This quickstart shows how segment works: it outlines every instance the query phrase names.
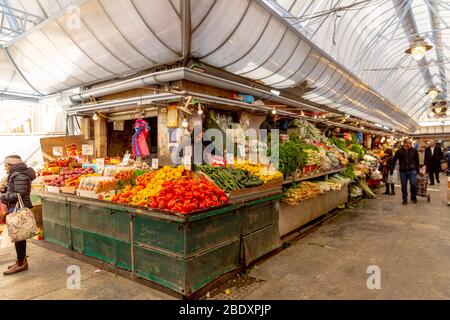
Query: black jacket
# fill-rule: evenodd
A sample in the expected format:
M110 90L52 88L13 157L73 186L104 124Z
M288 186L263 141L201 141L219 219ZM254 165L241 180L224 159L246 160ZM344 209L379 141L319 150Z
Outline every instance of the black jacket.
M431 153L431 147L427 147L425 150L425 159L424 164L428 167L433 167L440 166L440 163L443 158L443 153L440 147L436 146L435 146L433 156Z
M400 172L406 172L414 170L416 170L416 172L419 172L419 157L418 152L415 148L411 148L407 150L402 147L396 151L395 155L392 162L391 169L391 173L392 173L395 167L397 160L399 161L399 168Z
M381 165L381 171L383 176L387 176L388 175L390 170L391 170L393 158L393 156L390 156L384 155L381 160L385 161L385 165Z
M7 189L5 194L0 195L0 199L3 203L7 204L8 208L15 208L16 204L18 201L18 194L20 194L25 206L29 208L33 208L31 201L30 195L31 191L31 185L32 181L36 178L36 173L32 168L28 168L25 164L19 164L14 167L11 171L8 178L8 184Z

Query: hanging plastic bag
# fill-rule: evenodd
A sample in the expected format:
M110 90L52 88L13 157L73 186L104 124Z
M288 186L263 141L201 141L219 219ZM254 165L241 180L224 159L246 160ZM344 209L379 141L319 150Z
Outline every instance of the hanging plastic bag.
M422 167L419 171L420 175L425 175L426 173L426 168L427 170L426 165L425 165L423 166Z
M8 233L8 228L5 227L3 231L0 236L0 249L1 249L13 246L14 244L11 240Z
M394 170L392 175L389 175L387 181L388 184L397 184L398 182L398 178L399 174L397 170Z
M133 136L132 141L133 153L135 157L146 157L146 156L150 155L149 146L148 148L147 141L146 142L150 129L150 128L148 124L145 120L141 119L137 119L135 125L134 124L135 133Z

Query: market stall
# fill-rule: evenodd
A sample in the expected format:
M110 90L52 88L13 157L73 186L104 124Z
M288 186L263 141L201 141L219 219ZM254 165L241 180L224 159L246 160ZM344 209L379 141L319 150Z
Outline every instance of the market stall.
M52 146L53 157L46 159L33 190L42 199L44 240L129 271L134 275L155 282L184 296L189 297L227 273L237 271L281 246L281 238L347 202L353 189L363 188L366 195L371 192L364 179L374 171L364 166L365 150L356 140L349 141L336 137L327 138L312 124L290 114L277 113L273 106L268 106L248 95L236 94L227 100L223 98L216 102L199 94L169 99L157 106L145 106L145 110L116 113L95 113L90 123L96 133L93 141L82 141ZM261 158L251 158L249 154L262 148L272 152L272 129L279 130L279 166L260 162ZM194 157L192 148L181 148L185 142L191 143L197 139L201 140L201 151L209 150L199 163ZM225 149L217 148L219 141L227 141L232 140ZM203 129L195 134L194 123L201 123ZM244 135L251 128L258 133L254 136ZM172 161L178 157L181 163L176 164ZM208 133L212 131L216 135L212 138ZM362 174L356 179L355 172Z

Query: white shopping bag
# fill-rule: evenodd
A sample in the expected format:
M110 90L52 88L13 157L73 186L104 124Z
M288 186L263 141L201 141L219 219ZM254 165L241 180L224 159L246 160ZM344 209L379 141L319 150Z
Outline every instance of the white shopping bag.
M397 170L394 170L392 175L389 175L387 181L388 184L398 184L398 177L399 175Z
M1 235L0 236L0 249L1 249L13 246L14 245L13 241L12 243L8 234L8 229L9 228L5 227Z

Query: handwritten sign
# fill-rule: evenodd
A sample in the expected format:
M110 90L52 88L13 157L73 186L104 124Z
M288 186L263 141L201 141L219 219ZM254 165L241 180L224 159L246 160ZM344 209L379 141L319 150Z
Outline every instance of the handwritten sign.
M103 158L98 158L97 160L96 158L96 163L98 171L99 174L103 174L105 167L105 159Z
M59 156L63 156L64 154L64 148L62 147L53 147L53 155L58 157Z
M122 161L122 165L126 166L127 165L128 165L131 155L132 154L129 153L125 154L125 155Z
M153 158L155 159L152 159L152 169L158 169L159 165L158 163L158 159L157 158Z
M82 147L82 156L93 156L94 154L94 152L93 145L89 145L83 144Z

